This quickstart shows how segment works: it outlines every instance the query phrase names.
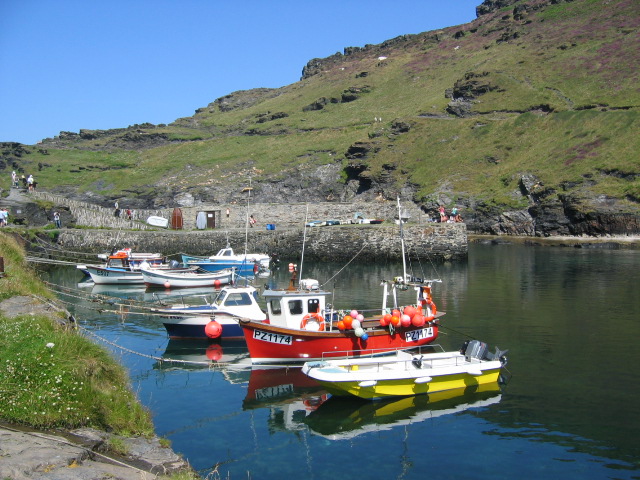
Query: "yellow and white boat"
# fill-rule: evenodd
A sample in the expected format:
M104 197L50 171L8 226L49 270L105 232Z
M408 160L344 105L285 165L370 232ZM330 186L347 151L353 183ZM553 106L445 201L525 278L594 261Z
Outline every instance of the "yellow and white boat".
M465 343L460 351L425 353L411 353L407 351L397 351L389 355L306 362L303 366L302 372L317 381L333 395L344 396L352 395L365 399L372 400L389 397L425 394L498 382L500 371L507 361L506 352L496 348L494 353L489 352L486 344L477 340L473 340Z

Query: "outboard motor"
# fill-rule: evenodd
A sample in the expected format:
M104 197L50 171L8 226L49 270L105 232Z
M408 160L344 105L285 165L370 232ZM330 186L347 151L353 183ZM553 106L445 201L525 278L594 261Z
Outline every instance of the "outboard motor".
M487 344L476 340L471 340L468 344L464 353L466 361L471 361L472 358L479 360L483 360L487 351Z
M169 263L169 267L170 269L174 269L181 268L181 263L176 260L171 260Z

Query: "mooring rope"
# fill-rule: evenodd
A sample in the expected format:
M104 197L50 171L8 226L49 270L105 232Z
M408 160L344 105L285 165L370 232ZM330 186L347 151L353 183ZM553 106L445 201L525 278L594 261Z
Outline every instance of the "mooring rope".
M327 280L323 282L320 286L322 287L327 284L335 278L343 271L344 271L349 264L353 262L360 253L368 246L368 242L365 242L360 250L335 274Z

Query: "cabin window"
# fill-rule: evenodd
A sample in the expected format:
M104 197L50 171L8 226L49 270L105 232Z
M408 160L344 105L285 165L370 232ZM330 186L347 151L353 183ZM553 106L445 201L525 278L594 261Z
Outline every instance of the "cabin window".
M289 308L290 314L295 315L299 315L303 313L303 304L302 300L292 300L288 302L289 304Z
M274 299L269 301L269 304L271 312L275 315L279 315L282 313L281 310L281 305L279 300L278 299Z
M230 250L226 250L223 252L223 256L231 256L231 252Z
M226 293L227 292L223 291L214 299L213 303L219 306L223 305L224 300L226 297Z
M319 313L319 307L320 307L318 299L310 299L308 302L308 313Z
M225 306L242 306L251 305L251 301L250 297L247 293L241 292L243 293L230 293L227 297L225 301Z

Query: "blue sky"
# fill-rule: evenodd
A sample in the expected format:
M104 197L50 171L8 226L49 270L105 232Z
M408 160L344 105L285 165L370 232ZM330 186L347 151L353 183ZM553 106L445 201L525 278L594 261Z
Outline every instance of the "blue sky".
M475 19L475 8L483 0L408 0L388 1L315 0L229 1L207 0L0 0L0 140L32 144L63 131L118 128L144 122L169 123L178 118L194 115L195 110L233 91L262 87L279 87L299 81L303 66L311 59L329 56L349 46L376 44L403 34L418 33L465 23Z

